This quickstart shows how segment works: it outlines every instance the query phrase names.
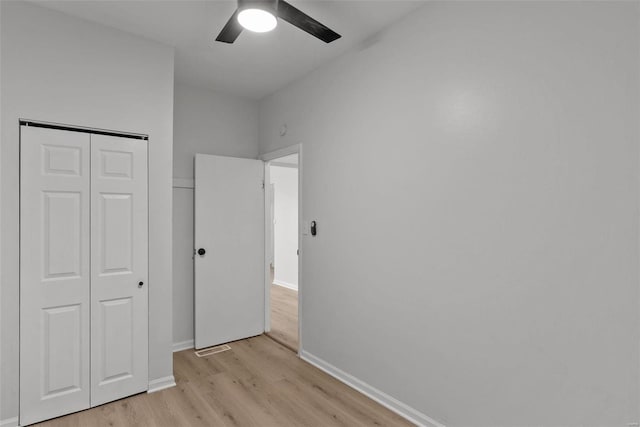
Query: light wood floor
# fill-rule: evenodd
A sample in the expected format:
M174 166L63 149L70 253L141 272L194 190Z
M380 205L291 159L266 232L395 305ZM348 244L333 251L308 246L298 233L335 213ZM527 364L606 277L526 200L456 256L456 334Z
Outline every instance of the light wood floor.
M271 285L271 329L268 335L297 353L298 347L298 292L278 285Z
M174 370L177 386L150 394L141 394L40 424L49 427L148 426L174 427L189 426L214 426L271 427L302 426L324 427L341 426L410 426L411 424L385 408L298 358L293 352L264 335L229 344L232 350L203 358L197 358L191 349L174 354Z

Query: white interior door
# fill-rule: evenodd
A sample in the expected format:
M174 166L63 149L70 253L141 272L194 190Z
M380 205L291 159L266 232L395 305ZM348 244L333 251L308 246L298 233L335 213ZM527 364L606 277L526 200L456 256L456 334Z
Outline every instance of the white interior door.
M20 309L20 423L25 425L87 408L90 403L89 319L90 303L89 211L90 207L90 134L22 126L21 131L21 184Z
M91 259L91 407L147 390L148 386L148 227L147 176L147 141L100 135L91 135Z
M264 198L263 184L264 166L263 161L198 154L195 159L195 249L204 249L204 254L195 254L195 348L202 348L261 334L264 330Z

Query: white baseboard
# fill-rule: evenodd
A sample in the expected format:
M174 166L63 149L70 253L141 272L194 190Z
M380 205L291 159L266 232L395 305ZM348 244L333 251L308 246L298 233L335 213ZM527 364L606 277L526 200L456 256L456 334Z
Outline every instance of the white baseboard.
M169 376L150 381L148 387L147 393L151 393L175 386L176 386L175 380L173 375Z
M325 361L303 350L299 353L301 358L311 364L356 390L382 405L418 426L425 427L445 427L444 425L411 407L347 373Z
M18 423L19 419L16 415L16 417L0 420L0 427L18 427L19 424Z
M177 352L180 351L194 348L194 339L190 339L190 340L183 341L181 342L173 343L173 352Z
M277 280L274 280L273 283L275 285L298 291L298 286L290 283Z

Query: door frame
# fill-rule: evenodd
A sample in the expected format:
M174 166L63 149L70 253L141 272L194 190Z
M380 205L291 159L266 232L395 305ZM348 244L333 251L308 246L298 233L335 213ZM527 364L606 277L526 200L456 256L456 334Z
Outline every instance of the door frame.
M260 155L259 159L264 161L264 179L265 195L264 199L265 219L265 232L264 271L265 299L264 326L265 332L269 332L271 319L270 312L270 289L271 291L269 252L271 250L269 241L270 235L270 231L273 225L270 208L270 172L269 167L271 162L279 158L294 154L298 154L298 264L298 344L297 353L299 357L302 352L303 344L303 328L301 312L301 299L303 290L302 275L302 261L304 254L302 246L303 208L302 199L303 177L303 148L301 143L292 145Z

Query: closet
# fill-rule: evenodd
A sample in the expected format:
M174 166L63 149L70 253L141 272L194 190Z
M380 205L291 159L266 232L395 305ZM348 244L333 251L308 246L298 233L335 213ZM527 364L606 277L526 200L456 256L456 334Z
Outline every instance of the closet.
M147 390L148 386L148 239L147 138L113 135L105 132L22 125L20 137L20 424L25 425L88 408Z

